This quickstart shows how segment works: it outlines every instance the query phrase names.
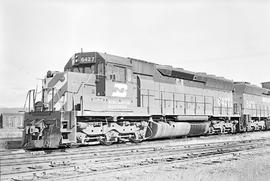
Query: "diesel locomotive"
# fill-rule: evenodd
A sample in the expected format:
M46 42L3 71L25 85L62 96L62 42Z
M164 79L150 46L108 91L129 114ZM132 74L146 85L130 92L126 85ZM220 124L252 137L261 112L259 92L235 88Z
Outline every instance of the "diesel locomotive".
M63 72L53 71L48 71L42 82L42 87L41 91L33 90L28 91L25 107L27 108L24 118L23 147L27 149L40 148L55 148L76 145L110 144L118 142L138 142L148 139L170 138L188 136L232 133L270 129L270 82L263 83L263 87L258 87L245 82L237 82L205 73L197 73L170 66L157 64L132 58L126 58L98 52L81 52L73 55L65 66Z

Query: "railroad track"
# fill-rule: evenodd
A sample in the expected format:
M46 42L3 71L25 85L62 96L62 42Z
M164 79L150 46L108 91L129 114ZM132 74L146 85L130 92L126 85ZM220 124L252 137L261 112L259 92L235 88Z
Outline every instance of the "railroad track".
M24 158L26 157L19 158L7 159L3 159L1 165L2 167L6 167L7 169L8 170L15 166L15 167L22 166L30 166L36 164L41 164L50 162L52 164L50 165L56 164L55 160L58 160L58 162L64 162L68 159L73 161L85 159L101 159L106 158L111 156L122 157L131 153L134 155L139 154L143 154L156 152L161 150L163 151L167 150L180 151L191 150L206 147L209 149L218 147L221 144L230 144L232 145L237 143L233 142L219 143L221 142L217 143L206 144L188 145L185 146L181 145L165 145L161 147L151 146L136 148L128 148L104 150L104 151L98 153L98 151L89 151L68 153L49 155L41 155L37 157L32 157ZM242 142L245 144L245 141Z
M20 180L36 178L43 179L71 179L77 177L87 177L90 175L95 175L107 172L146 166L150 166L154 164L162 162L183 161L197 157L204 157L219 154L225 154L245 150L264 147L270 144L270 140L266 139L258 139L256 140L234 141L221 142L202 144L187 145L170 144L165 144L161 147L157 145L135 145L133 147L126 147L121 149L104 147L100 153L98 149L94 151L91 149L80 152L62 153L55 153L51 155L42 155L35 157L22 158L6 159L8 158L1 159L1 179L6 180Z
M92 157L105 157L115 153L122 154L135 151L140 152L145 152L155 150L166 147L166 149L175 148L176 146L180 148L183 147L195 147L206 146L208 143L192 144L186 143L166 140L155 142L149 146L149 144L140 144L138 145L134 144L122 145L118 145L115 147L87 147L75 149L59 150L53 150L53 154L47 154L43 151L31 152L23 152L17 151L11 154L1 156L0 160L2 166L14 166L29 164L33 164L51 161L53 161L56 159L60 160L61 159L65 159L68 157L71 159L80 159ZM224 142L224 140L222 141L213 142L210 144L207 146L214 146ZM231 144L236 141L231 141L225 140L227 144ZM241 140L244 142L249 140Z
M245 134L249 135L250 134L255 134L253 133L245 133L241 134L225 135L214 136L216 135L207 136L193 137L185 139L175 139L155 140L147 141L137 144L129 142L124 144L117 144L109 146L110 147L100 145L75 148L59 149L55 149L36 151L25 151L21 149L5 150L1 150L0 152L0 156L1 154L0 160L4 161L5 160L11 160L16 158L21 159L25 158L28 159L30 154L31 157L39 156L37 157L46 157L51 153L55 154L59 153L61 155L65 154L67 151L67 154L77 153L80 152L81 154L91 152L103 152L107 150L114 151L114 150L119 151L120 149L127 148L141 148L150 144L153 146L167 145L169 144L176 145L174 144L185 145L189 145L201 143L201 144L205 144L205 139L206 139L212 143L216 142L216 143L220 142L220 138L222 138L221 142L222 141L231 141L233 137L234 138L238 138L238 136L244 136ZM243 137L242 139L243 141L248 140L248 139ZM214 139L219 138L218 141ZM264 132L259 132L262 133L266 133Z
M245 150L234 149L236 150L223 150L223 152L213 152L209 151L208 153L204 152L203 153L191 154L191 156L176 157L160 158L155 159L151 158L152 159L147 159L143 162L139 163L133 163L129 165L122 164L122 165L108 168L108 167L98 170L85 169L79 170L77 174L71 173L73 174L58 177L57 175L52 179L56 181L65 180L87 180L92 179L97 177L94 176L100 176L106 179L113 175L110 173L118 173L119 176L126 171L135 170L145 171L146 169L153 168L160 169L160 163L164 167L166 167L170 169L175 168L185 169L188 165L197 164L201 164L209 165L215 163L221 163L220 160L229 161L238 159L233 156L233 154L244 154L240 151L245 151L244 155L245 154L252 153L254 154L254 152L248 152ZM265 148L257 148L256 151L257 152L265 151ZM250 148L246 150L252 150L255 148ZM270 148L268 148L268 152L270 155ZM109 177L105 177L108 173ZM46 177L49 178L51 177ZM100 179L103 180L105 179Z

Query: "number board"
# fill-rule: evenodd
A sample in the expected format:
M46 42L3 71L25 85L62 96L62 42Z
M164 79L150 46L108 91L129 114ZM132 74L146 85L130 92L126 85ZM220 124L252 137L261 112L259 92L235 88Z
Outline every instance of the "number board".
M75 63L96 63L95 58L96 57L91 57L87 56L89 57L83 56L75 60Z

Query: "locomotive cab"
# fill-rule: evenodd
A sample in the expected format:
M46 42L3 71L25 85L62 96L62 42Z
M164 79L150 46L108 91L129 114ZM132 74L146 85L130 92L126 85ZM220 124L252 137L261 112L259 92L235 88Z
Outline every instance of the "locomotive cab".
M86 74L94 74L96 79L95 83L96 85L96 95L99 96L105 96L105 60L100 57L96 52L91 52L89 53L78 53L71 57L64 69L64 71L74 72Z

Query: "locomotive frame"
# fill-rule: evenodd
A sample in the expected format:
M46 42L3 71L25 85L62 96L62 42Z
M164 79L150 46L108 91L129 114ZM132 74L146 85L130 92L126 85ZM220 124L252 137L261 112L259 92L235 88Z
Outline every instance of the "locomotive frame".
M127 58L96 52L76 53L68 62L62 72L55 72L49 71L43 80L41 101L36 100L37 92L33 90L29 91L27 96L28 110L25 114L23 144L26 149L39 148L57 148L63 146L77 145L84 144L88 145L101 143L107 145L117 142L126 141L139 142L148 139L153 139L200 135L231 133L269 129L270 103L270 89L252 86L246 83L236 83L231 80L203 73L197 73L169 66L160 65L145 61L131 58ZM262 114L254 114L246 104L252 99L256 108Z

